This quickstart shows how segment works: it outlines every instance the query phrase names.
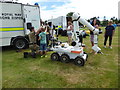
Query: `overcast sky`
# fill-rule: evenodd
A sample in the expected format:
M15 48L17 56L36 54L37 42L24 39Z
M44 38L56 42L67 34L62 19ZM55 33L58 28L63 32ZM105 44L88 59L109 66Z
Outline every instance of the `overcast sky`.
M46 20L51 18L53 15L53 18L55 18L59 16L65 16L67 13L72 12L76 12L80 13L81 16L87 19L88 19L95 16L97 17L99 16L102 20L105 15L108 18L110 18L114 16L118 18L118 3L120 0L20 0L18 1L23 3L27 4L25 3L33 4L37 2L39 4L41 13L40 13L42 20Z

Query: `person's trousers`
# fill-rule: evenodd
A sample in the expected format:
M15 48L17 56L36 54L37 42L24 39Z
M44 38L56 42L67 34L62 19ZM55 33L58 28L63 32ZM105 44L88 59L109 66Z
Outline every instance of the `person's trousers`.
M108 36L108 35L105 35L104 44L105 47L107 42L108 37L109 37L109 46L111 46L112 42L112 35Z

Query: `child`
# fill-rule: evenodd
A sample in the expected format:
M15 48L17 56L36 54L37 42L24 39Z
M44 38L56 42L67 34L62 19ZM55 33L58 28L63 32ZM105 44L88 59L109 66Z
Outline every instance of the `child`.
M68 37L68 41L69 45L71 45L72 39L72 35L73 27L72 22L69 21L68 24L67 33Z
M115 29L113 25L112 26L112 21L109 21L108 25L105 29L105 31L104 38L105 36L104 43L104 48L106 48L106 43L109 36L109 48L112 49L111 45L112 43L112 39Z
M37 40L40 40L40 54L42 58L44 54L45 57L47 57L46 54L46 49L47 45L46 38L46 30L48 29L44 28L41 28L41 32L42 31L39 35L39 39Z

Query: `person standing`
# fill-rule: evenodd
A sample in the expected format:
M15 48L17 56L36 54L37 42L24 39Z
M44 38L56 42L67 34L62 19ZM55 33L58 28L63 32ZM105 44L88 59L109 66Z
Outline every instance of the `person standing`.
M69 45L70 45L72 41L72 37L73 27L72 22L69 21L68 24L67 32L68 40Z
M104 48L106 48L106 45L108 37L109 37L109 48L112 49L112 45L111 47L112 43L112 40L115 30L114 26L112 25L112 21L110 21L109 20L108 25L105 29L104 40Z
M100 22L95 18L94 18L91 24L92 26L98 29L99 29ZM93 47L94 45L94 36L93 31L90 31L90 40Z
M37 40L40 40L40 54L42 58L44 56L47 57L46 54L47 45L46 36L46 28L44 27L45 28L41 28L41 32L42 31L39 35L39 39Z
M47 24L46 27L46 35L47 47L49 46L50 34L50 28Z
M39 47L36 42L36 37L34 27L32 27L28 30L30 30L30 33L28 35L30 43L29 41L29 47L31 51L31 53L26 52L24 53L24 57L27 57L28 54L32 55L33 59L34 58L36 57L36 53L39 53Z

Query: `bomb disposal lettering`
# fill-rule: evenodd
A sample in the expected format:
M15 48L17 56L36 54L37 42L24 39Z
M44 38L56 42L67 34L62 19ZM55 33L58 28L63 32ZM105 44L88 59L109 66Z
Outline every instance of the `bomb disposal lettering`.
M24 19L22 17L22 14L16 13L0 13L0 19L4 19L2 20L6 19L9 20L7 19L18 20Z

